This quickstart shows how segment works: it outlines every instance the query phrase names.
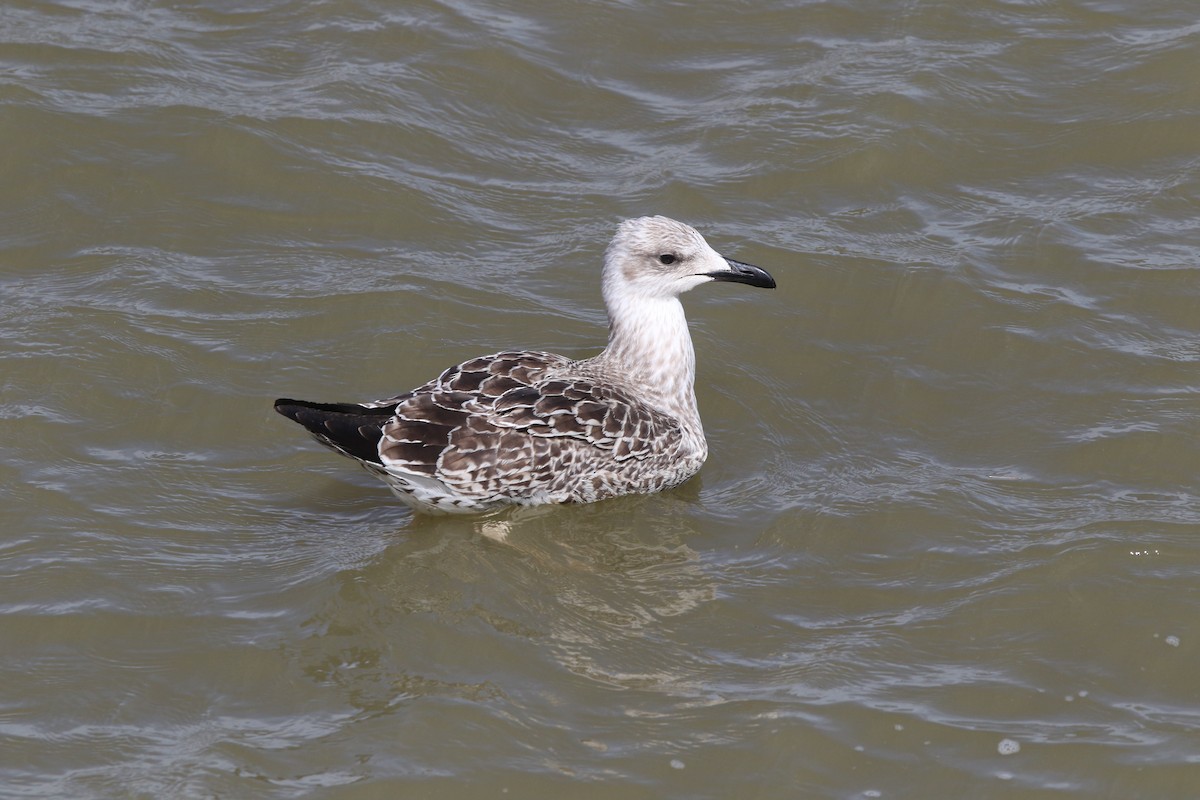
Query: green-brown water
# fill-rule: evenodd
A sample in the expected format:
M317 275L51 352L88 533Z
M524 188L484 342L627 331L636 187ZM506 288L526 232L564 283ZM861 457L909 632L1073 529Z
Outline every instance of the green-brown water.
M1200 9L1182 0L632 4L613 2L19 2L0 8L0 789L11 798L1192 798L1200 791ZM720 251L772 270L775 293L706 286L688 296L711 459L697 480L666 494L516 516L501 544L468 519L415 519L374 479L318 447L270 409L274 396L357 401L404 391L461 359L516 345L587 356L604 343L597 267L617 220L653 212L694 223Z

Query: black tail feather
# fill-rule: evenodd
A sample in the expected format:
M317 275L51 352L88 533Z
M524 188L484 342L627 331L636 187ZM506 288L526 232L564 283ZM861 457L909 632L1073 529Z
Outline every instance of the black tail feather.
M343 403L319 403L289 399L278 399L273 406L277 412L301 425L321 441L350 456L365 461L381 464L378 447L382 434L382 427L394 413L394 405L375 408Z

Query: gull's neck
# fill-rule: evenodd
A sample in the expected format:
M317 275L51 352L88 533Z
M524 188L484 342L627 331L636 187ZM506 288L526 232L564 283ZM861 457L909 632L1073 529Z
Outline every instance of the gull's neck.
M701 428L694 391L695 355L682 304L676 296L639 296L629 292L605 292L609 319L609 341L605 350L591 361L636 390L639 395L656 407L679 418L685 426L698 432Z

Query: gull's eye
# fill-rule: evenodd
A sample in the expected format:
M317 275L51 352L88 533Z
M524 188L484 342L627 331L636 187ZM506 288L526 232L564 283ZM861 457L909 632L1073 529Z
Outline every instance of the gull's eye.
M675 255L671 254L663 254L659 256L659 262L665 265L670 265L676 262L677 259Z

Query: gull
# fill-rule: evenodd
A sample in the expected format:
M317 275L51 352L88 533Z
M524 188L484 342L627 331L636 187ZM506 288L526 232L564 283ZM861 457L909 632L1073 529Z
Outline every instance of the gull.
M695 354L679 295L713 280L773 289L777 283L764 269L719 255L693 227L660 215L622 221L605 253L601 288L608 316L609 339L603 352L581 361L542 351L508 350L464 361L414 390L383 400L358 403L321 403L279 398L274 406L279 413L305 427L319 442L356 461L382 479L399 499L420 513L485 513L512 506L593 502L621 495L651 493L679 485L699 471L709 452L694 394Z

